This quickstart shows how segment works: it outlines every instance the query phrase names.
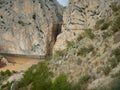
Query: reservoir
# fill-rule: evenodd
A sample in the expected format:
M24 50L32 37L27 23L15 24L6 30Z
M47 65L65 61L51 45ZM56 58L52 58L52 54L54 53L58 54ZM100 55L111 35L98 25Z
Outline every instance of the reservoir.
M23 71L25 71L33 65L38 63L43 60L39 58L26 57L16 56L12 56L8 55L10 56L5 56L6 60L7 59L10 64L0 68L0 71L4 71L8 70L13 71L13 70L18 72Z

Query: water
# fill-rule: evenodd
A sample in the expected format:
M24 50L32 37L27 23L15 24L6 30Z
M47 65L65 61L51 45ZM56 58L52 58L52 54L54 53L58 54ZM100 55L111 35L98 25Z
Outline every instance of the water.
M1 69L0 67L0 71L4 71L8 70L13 71L13 70L18 72L23 71L25 71L34 64L36 64L41 61L43 60L36 58L20 57L19 56L15 57L17 56L6 56L6 59L12 64L2 67Z

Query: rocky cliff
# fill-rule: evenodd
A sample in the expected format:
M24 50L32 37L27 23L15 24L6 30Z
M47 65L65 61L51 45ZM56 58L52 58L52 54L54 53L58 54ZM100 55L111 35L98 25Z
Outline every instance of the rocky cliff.
M62 22L62 15L63 9L61 5L55 0L0 0L0 52L3 53L21 54L30 55L44 55L49 53L47 52L51 52L51 50L54 44L56 36L53 32L59 32L55 30L59 30L57 28L59 22ZM59 33L55 33L57 34ZM60 30L60 27L59 28Z
M119 0L69 0L69 2L68 6L65 11L63 15L63 22L62 29L62 33L58 36L57 41L54 47L54 50L62 50L66 48L66 41L70 41L75 39L78 35L79 34L83 32L87 29L94 29L95 27L96 22L100 20L104 20L103 19L111 17L113 14L113 12L111 8L111 4L114 2L117 2L117 6L118 4L119 6L120 2Z

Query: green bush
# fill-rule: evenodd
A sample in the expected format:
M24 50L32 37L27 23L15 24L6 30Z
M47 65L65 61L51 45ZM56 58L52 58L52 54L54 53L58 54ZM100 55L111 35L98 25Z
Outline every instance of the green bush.
M116 78L120 79L120 71L116 73L111 76L112 78Z
M81 84L82 85L87 83L90 78L91 77L87 74L86 74L82 76L81 77L79 80L79 84Z
M30 90L50 90L48 89L51 85L51 81L50 77L52 77L53 73L52 75L52 71L51 73L45 63L40 63L36 65L35 65L29 69L29 70L25 72L24 79L23 77L19 83L19 88L27 86L30 84L32 84L32 89Z
M79 35L77 39L77 41L79 41L83 39L84 37L81 35Z
M75 90L86 90L86 88L88 84L89 78L90 80L90 75L86 74L82 76L81 76L78 82L75 86L75 89L73 90L77 89Z
M112 58L111 63L111 67L113 68L117 66L120 61L120 48L119 47L117 48L116 49L112 51L112 55L114 55L114 58Z
M112 51L112 53L115 57L114 58L118 61L116 62L120 62L120 47L116 48L116 49Z
M49 55L45 57L45 61L48 61L52 59L52 56Z
M49 71L49 70L45 63L42 63L35 65L32 67L27 71L26 72L24 76L20 82L18 83L18 87L20 90L24 88L24 87L28 87L30 84L31 86L30 90L78 90L80 89L76 89L74 88L76 87L69 83L69 82L66 75L63 74L59 75L52 83L52 79L51 79L53 75L53 73Z
M8 70L6 70L5 73L6 75L11 76L12 74L12 72Z
M106 38L111 36L112 34L112 33L109 29L107 32L103 32L102 36L104 40L105 38L106 40Z
M79 50L77 54L79 55L86 56L86 54L87 54L94 50L94 47L91 45L87 47L84 47L80 49Z
M56 56L58 56L59 58L59 56L63 57L65 54L65 50L58 50L60 51L56 51Z
M103 23L101 27L101 30L105 30L109 27L110 23Z
M117 2L113 2L111 5L112 10L115 12L119 10L120 9L120 5L117 5Z
M120 79L117 80L113 83L111 85L111 89L109 90L120 90Z
M0 74L0 76L11 76L12 74L12 72L8 70L4 71L6 72L1 71Z
M0 54L0 61L3 57L2 54L1 56Z
M25 26L27 24L22 21L18 21L18 22L21 26Z
M101 19L97 21L95 27L96 29L100 29L100 26L106 21L103 19Z
M116 57L120 56L120 47L117 48L112 51L112 55L116 55L114 56Z
M7 78L8 80L8 77L12 75L14 72L12 72L8 70L4 71L5 72L1 71L0 74L0 90L10 90L10 89L12 82L10 84L9 82L6 84L2 85L2 84L5 79L5 82Z
M102 68L102 70L104 74L104 75L108 75L110 73L111 69L109 66L106 66Z
M118 64L118 60L115 58L114 57L111 61L111 68L115 68Z
M34 78L32 71L32 68L31 68L25 72L24 77L24 79L23 77L19 83L19 87L24 87L28 85L33 82L33 78Z
M107 88L102 86L103 87L100 86L92 89L90 90L109 90Z
M111 29L114 33L120 31L120 15L118 16L117 16L113 22Z
M53 75L53 73L49 71L48 67L47 66L45 63L40 63L40 64L37 68L35 73L33 74L34 78L33 81L33 85L32 90L50 90L50 88L52 84L51 78Z
M93 34L91 29L87 29L86 31L85 29L85 34L88 38L93 39L94 39L95 36L94 33Z
M56 78L53 84L52 89L53 90L72 90L72 87L70 83L68 82L67 78L68 77L64 75L60 75L60 76Z
M7 84L1 86L1 90L10 90L11 89L12 81L11 83L7 82Z
M75 42L73 41L66 41L67 45L67 48L73 48L75 44Z

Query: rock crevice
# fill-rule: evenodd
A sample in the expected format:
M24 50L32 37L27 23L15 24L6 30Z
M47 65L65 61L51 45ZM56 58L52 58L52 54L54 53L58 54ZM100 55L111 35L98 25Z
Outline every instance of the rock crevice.
M51 35L51 39L49 40L51 40L48 44L47 51L47 55L51 55L52 54L54 45L57 39L57 37L61 32L61 28L62 24L53 24L52 29ZM48 37L49 37L49 36L48 35Z

